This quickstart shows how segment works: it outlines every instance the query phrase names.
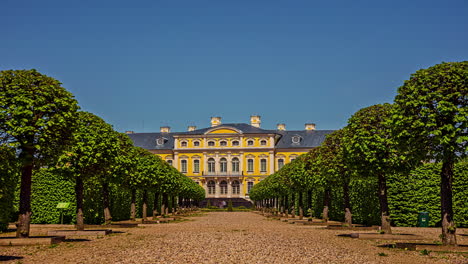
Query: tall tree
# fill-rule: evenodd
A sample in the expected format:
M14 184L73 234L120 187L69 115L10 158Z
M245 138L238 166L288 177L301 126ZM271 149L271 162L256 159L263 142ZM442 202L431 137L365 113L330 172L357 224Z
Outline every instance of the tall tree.
M119 154L118 147L118 143L111 125L107 124L104 120L93 114L86 112L79 112L77 128L73 135L73 140L66 153L61 156L58 166L67 171L70 176L75 180L75 187L77 207L76 209L77 219L77 230L84 230L83 198L84 184L85 179L93 182L100 182L99 178L109 173L111 166L115 163L117 155Z
M388 104L376 105L361 109L357 112L349 119L347 128L348 132L344 138L345 143L347 164L361 176L377 177L379 185L378 195L380 204L381 220L381 229L386 233L391 233L390 219L390 215L387 196L387 175L394 173L403 168L405 156L399 154L396 148L396 144L392 138L388 121L391 113L392 105Z
M327 179L335 185L341 185L343 188L343 202L345 217L345 223L350 226L352 225L352 219L349 188L350 182L350 175L351 173L346 164L345 157L345 149L342 141L345 135L346 131L345 129L340 129L328 135L327 136L321 147L321 153L320 157L321 165L320 167L322 172Z
M0 72L0 137L6 140L7 144L16 148L21 169L20 203L17 233L17 237L28 237L31 217L31 180L33 169L40 167L54 159L62 150L68 140L70 140L74 125L76 112L78 108L77 103L72 94L62 87L60 82L50 77L41 74L35 70L10 70Z
M409 157L413 157L420 161L442 161L441 180L441 207L442 229L442 240L444 245L456 245L456 230L453 218L452 193L453 170L455 162L467 155L468 139L468 61L463 62L443 63L429 68L420 70L413 74L398 90L393 111L392 120L393 131L397 138L401 149L410 153Z

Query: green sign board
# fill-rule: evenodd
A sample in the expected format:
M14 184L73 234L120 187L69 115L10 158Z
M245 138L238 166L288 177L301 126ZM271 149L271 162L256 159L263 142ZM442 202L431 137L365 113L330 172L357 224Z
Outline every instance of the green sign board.
M61 202L63 203L58 203L56 208L61 209L65 209L69 208L70 204L69 202Z

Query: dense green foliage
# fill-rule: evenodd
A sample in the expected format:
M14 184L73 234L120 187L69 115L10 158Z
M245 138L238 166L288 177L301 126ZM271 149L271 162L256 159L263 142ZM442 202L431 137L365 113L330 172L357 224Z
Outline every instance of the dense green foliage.
M454 173L454 164L459 160L467 155L468 147L468 61L451 63L442 63L426 69L422 69L413 74L399 89L395 101L392 118L389 122L392 126L394 136L399 144L399 148L407 153L408 157L416 162L433 160L442 162L440 187L442 227L442 241L444 245L457 245L456 226L454 220L453 189L452 185Z
M1 143L16 148L17 156L21 174L21 179L19 213L17 233L17 237L28 237L31 217L31 179L34 170L45 164L51 164L67 144L71 137L76 119L75 116L78 106L71 93L62 87L60 82L50 77L41 74L35 70L9 70L0 72L0 127Z
M5 145L0 145L0 208L0 232L4 231L8 226L8 224L12 216L14 209L14 203L13 205L15 190L18 180L18 171L16 159L15 154L13 148L9 148Z
M400 143L400 148L407 150L417 161L434 159L438 161L455 160L467 155L468 140L468 61L462 62L444 63L425 69L420 70L413 74L398 90L398 94L395 98L395 105L391 122L393 131Z
M418 212L429 212L430 217L429 226L441 226L440 203L440 177L441 163L428 163L414 170L408 175L392 175L389 179L389 200L394 224L398 226L415 226L417 221ZM468 227L468 164L466 161L456 164L455 169L454 184L453 182L454 195L453 199L454 205L454 219L458 227Z

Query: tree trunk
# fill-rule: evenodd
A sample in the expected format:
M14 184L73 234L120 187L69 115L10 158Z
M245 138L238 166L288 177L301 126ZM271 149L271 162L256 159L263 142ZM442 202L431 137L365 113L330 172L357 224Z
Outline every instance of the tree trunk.
M304 215L303 206L303 193L304 192L300 191L298 196L298 200L299 214L299 220L302 220Z
M162 198L162 205L161 212L162 210L162 215L167 215L168 213L168 195L167 193L163 193Z
M76 221L77 221L76 225L76 229L80 231L84 231L84 224L83 203L83 197L84 197L83 193L84 189L83 180L81 177L77 177L76 180L75 188L76 204Z
M387 194L386 178L384 174L379 174L378 176L379 192L379 197L381 216L381 231L387 234L391 234L390 216L388 203Z
M312 210L312 190L308 190L307 193L307 204L306 208L308 217L312 218L313 217Z
M326 188L324 192L324 206L322 215L322 219L324 222L328 222L329 218L329 211L331 199L331 192L330 188Z
M453 217L452 187L453 177L454 163L451 159L442 163L441 180L441 202L442 236L442 243L445 245L457 245L456 236L456 230L455 223Z
M17 231L16 236L24 238L29 237L30 230L31 214L32 216L31 207L31 187L33 167L34 152L34 148L32 146L23 148L19 158L22 162L20 195L19 214L17 226Z
M295 214L296 206L295 199L296 193L294 192L292 193L291 206L292 204L291 208L292 206L291 211L291 218L295 218Z
M147 220L147 190L144 190L143 192L142 203L143 201L142 208L142 220L145 221Z
M288 218L289 218L289 195L285 195L284 198L285 217Z
M109 184L107 183L103 183L103 199L104 215L105 225L110 225L112 220L112 219L110 208L109 191Z
M153 220L156 220L157 219L158 211L157 209L159 204L159 194L156 190L154 197L153 208Z
M132 189L131 192L131 215L130 217L132 221L135 221L136 219L136 189Z
M172 214L175 215L177 210L177 200L178 200L176 196L172 196Z
M344 206L345 216L345 225L352 227L352 216L350 203L349 188L349 179L344 176L343 189Z

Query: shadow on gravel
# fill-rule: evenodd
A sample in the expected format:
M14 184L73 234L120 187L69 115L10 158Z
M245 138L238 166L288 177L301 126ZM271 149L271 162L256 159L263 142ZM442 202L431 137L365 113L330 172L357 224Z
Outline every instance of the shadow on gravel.
M88 242L92 240L86 239L66 239L62 242Z
M23 257L17 256L8 256L0 255L0 261L7 261L16 260L23 259Z
M351 237L351 234L338 234L340 235L336 235L339 237Z
M112 234L122 234L127 232L119 231L112 231Z

